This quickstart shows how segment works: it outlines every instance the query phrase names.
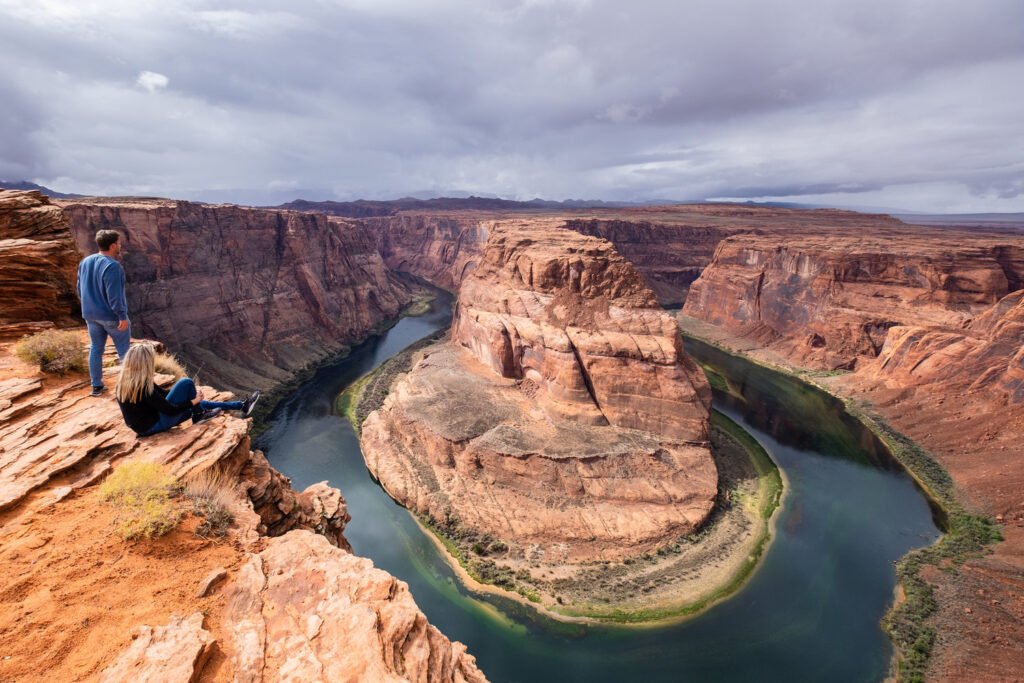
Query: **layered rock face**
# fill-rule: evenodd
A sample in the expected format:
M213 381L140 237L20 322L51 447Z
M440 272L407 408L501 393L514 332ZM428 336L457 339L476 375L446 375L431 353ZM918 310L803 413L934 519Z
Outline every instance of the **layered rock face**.
M955 330L920 327L895 327L891 329L877 361L864 367L863 376L906 386L928 386L930 391L944 392L985 390L993 400L1003 404L1024 405L1024 288L1006 296L971 322L965 329Z
M722 226L694 226L653 223L649 221L596 219L574 219L567 221L566 227L577 232L605 239L611 242L619 253L637 269L663 306L679 306L684 303L690 287L711 261L718 243L737 230Z
M408 290L383 263L372 235L361 225L342 219L310 214L154 200L124 201L65 202L65 208L81 253L91 252L95 230L110 228L123 233L130 308L134 334L159 338L201 371L203 377L235 390L268 387L290 379L296 371L366 336L381 323L396 316L409 298Z
M482 683L486 680L462 643L452 643L429 623L413 601L407 585L373 566L372 562L331 546L324 538L299 531L271 540L262 552L251 555L227 593L228 650L236 654L234 681L258 683L283 680L332 682L347 681Z
M675 321L661 310L637 273L607 242L557 228L558 221L531 221L494 224L479 265L463 282L451 342L430 347L408 375L394 386L382 409L370 415L362 427L362 445L368 466L395 500L437 521L451 521L502 540L514 555L552 563L621 558L646 552L699 525L711 512L718 479L706 440L711 393L704 377L683 353Z
M540 404L555 418L571 418L593 424L637 429L680 440L706 441L710 391L702 373L683 352L677 326L671 316L663 312L635 269L607 241L580 236L536 221L528 224L508 224L496 229L475 272L463 282L452 333L453 341L471 350L476 358L500 377L525 380L537 386Z
M0 338L14 338L46 326L66 326L75 324L79 307L75 289L78 256L71 238L67 221L59 207L52 205L46 197L35 191L0 191Z
M445 289L456 290L478 261L489 234L489 226L493 221L479 215L427 214L404 214L387 218L367 219L362 221L376 237L378 248L386 264L393 270L410 273Z
M1020 263L1007 247L982 239L965 242L945 234L924 235L909 230L887 234L852 234L838 231L830 235L747 234L730 237L720 244L712 262L693 286L683 312L756 339L799 364L826 369L854 367L859 360L868 360L879 355L891 327L913 325L958 329L1008 293L1021 277Z
M731 204L703 204L643 207L595 212L588 217L569 217L565 226L584 234L608 239L624 257L634 265L664 306L677 307L685 302L690 286L711 262L719 242L728 236L768 231L819 234L842 230L885 230L900 226L900 222L890 217L830 209L800 210Z
M1020 590L1024 576L1024 506L1019 495L1024 482L1024 463L1018 455L1024 434L1024 279L1024 238L1018 235L962 229L867 224L861 230L788 230L781 225L727 238L721 242L713 260L692 289L683 312L719 326L718 341L768 361L806 369L851 368L854 372L818 378L841 394L862 401L937 457L953 478L961 499L972 508L994 516L1006 540L985 556L968 559L953 577L937 571L925 577L934 585L939 605L935 621L943 634L928 678L938 680L1003 680L1007 671L1024 665L1018 644L1022 636Z

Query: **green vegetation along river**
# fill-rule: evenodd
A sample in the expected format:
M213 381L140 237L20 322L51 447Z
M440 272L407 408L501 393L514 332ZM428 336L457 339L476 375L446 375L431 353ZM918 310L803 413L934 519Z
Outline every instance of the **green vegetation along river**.
M894 561L911 549L932 543L938 535L927 501L872 433L843 411L842 404L812 387L698 343L688 342L688 351L714 372L715 407L741 425L764 447L786 475L787 488L771 545L753 577L737 594L692 619L667 626L644 628L565 624L542 617L528 607L493 596L477 598L457 582L447 562L409 514L391 500L367 473L353 429L332 407L340 391L409 344L451 324L451 296L441 294L424 315L404 318L387 332L354 349L346 359L325 367L278 405L257 445L265 450L272 464L292 478L297 488L326 479L344 493L353 519L345 532L355 551L410 584L414 597L432 623L452 639L464 642L493 682L704 681L879 681L887 675L892 648L879 624L894 596Z

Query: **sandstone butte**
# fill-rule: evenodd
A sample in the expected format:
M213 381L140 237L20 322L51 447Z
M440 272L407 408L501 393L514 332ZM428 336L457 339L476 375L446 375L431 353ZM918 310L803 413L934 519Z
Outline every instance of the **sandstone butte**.
M437 522L456 518L460 527L487 534L508 546L510 556L550 565L621 559L649 552L698 527L711 512L717 491L717 474L708 444L710 389L702 373L684 353L675 319L661 309L637 272L606 241L559 228L558 221L536 220L494 222L476 268L462 279L451 341L431 347L413 370L397 383L384 405L363 423L361 442L368 467L394 499Z
M350 553L342 531L349 517L340 492L320 482L299 493L249 445L249 421L227 417L140 440L124 425L115 401L88 397L88 379L49 377L12 357L10 342L0 342L0 648L0 680L205 681L485 681L470 655L427 623L404 583ZM204 541L193 534L195 518L158 540L127 543L113 532L111 511L97 496L96 483L125 462L158 462L183 479L214 471L236 483L235 522L225 542ZM68 283L52 272L34 274L31 266L46 269L65 262L60 250L71 241L63 215L35 193L0 192L0 249L21 249L26 240L59 243L26 254L54 254L54 260L26 261L18 266L29 284L0 280L0 314L5 325L39 326L65 320ZM36 299L38 319L7 302L28 291L41 292ZM228 396L206 388L213 397Z
M81 249L92 230L103 225L121 229L134 255L127 262L138 335L161 338L194 365L225 367L223 387L273 386L289 379L298 368L359 339L409 299L407 284L395 274L401 270L453 289L472 275L497 224L512 218L550 219L578 232L610 240L665 305L685 305L685 320L699 323L720 342L770 363L836 375L816 379L841 395L857 398L930 451L951 474L959 496L971 509L995 516L1006 538L987 555L970 559L955 573L936 571L926 577L937 589L939 634L929 679L998 681L1024 669L1024 503L1019 495L1024 483L1024 417L1020 397L1020 306L1022 237L1015 234L906 225L893 218L841 211L710 205L556 211L459 210L454 202L438 210L371 210L371 218L324 217L335 209L314 203L301 206L308 214L156 200L85 200L65 202ZM68 320L67 282L47 277L3 276L6 257L0 263L0 280L5 288L32 285L46 305L31 303L44 313L3 314L2 325L11 331ZM169 277L177 278L175 291L197 288L204 305L167 307L163 298L141 296L148 281L157 291ZM521 386L527 379L502 378L468 349L454 349L460 367L480 369L472 376ZM355 310L337 310L328 333L317 326L317 292L327 306L334 296L354 296ZM65 248L50 245L48 272L74 265ZM374 276L362 299L334 282L360 283ZM332 258L331 244L342 244L360 260ZM175 321L157 334L156 308ZM38 198L28 203L37 216L54 210ZM174 237L179 230L197 235L204 246ZM43 237L53 227L17 239L64 242ZM297 233L312 241L312 255L298 247ZM360 324L339 324L356 318L364 301L368 312ZM155 630L170 616L147 622Z

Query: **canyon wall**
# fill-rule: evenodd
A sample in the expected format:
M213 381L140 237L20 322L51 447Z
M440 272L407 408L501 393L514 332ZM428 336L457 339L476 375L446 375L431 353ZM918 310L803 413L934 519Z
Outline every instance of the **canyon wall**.
M429 213L425 214L405 214L384 218L365 219L361 221L375 237L378 249L388 267L396 271L410 273L435 285L452 291L457 290L463 279L475 266L489 235L489 225L494 221L483 215L451 215Z
M710 513L717 490L717 473L707 445L710 390L702 374L684 353L673 318L662 311L636 271L607 242L558 228L561 220L508 220L490 226L490 237L475 269L463 280L451 341L427 348L410 373L396 383L381 409L371 414L362 426L362 446L368 466L393 498L442 526L449 523L500 539L510 558L553 565L640 555L698 527Z
M721 242L710 265L693 285L683 312L752 339L803 366L823 369L852 368L879 355L891 327L912 325L958 330L968 325L971 320L1008 293L1021 280L1021 264L1007 246L982 237L968 242L946 233L923 234L909 229L901 232L856 234L841 231L814 235L786 232L735 235Z
M711 261L716 247L720 241L736 231L726 227L677 225L644 221L593 218L589 219L569 219L564 227L584 234L605 239L611 242L619 253L637 269L663 306L675 307L683 304L691 285Z
M46 197L35 191L0 191L0 339L13 339L33 331L54 325L63 327L75 324L80 318L76 287L78 255L70 238L67 221L60 208L50 203Z
M914 326L892 328L876 361L865 366L862 376L908 387L928 385L930 391L949 394L955 391L983 390L996 403L1004 405L1024 405L1024 288L1006 295L963 328L955 330Z
M93 236L98 229L115 229L123 234L129 301L134 336L158 337L200 371L202 378L235 390L269 387L290 379L295 372L359 340L398 314L411 297L408 288L386 267L376 247L375 236L357 222L320 215L159 200L92 200L62 202L81 254L94 251Z
M883 225L856 230L791 231L782 227L729 237L721 242L710 265L693 285L680 320L689 327L694 317L708 324L694 331L766 362L802 370L849 369L853 372L819 374L816 381L870 409L928 450L951 475L959 499L972 510L994 517L1005 540L982 555L969 558L954 572L921 572L935 590L938 613L927 622L942 634L929 670L929 680L1005 680L1005 673L1024 667L1019 644L1024 635L1020 586L1024 584L1024 503L1019 495L1024 485L1024 463L1019 454L1024 439L1024 236L975 230Z

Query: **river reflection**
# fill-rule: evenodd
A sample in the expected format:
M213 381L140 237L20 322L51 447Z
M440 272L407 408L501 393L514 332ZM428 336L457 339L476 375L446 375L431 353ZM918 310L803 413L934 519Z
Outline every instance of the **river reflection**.
M931 542L938 536L926 502L906 475L894 466L881 444L827 396L777 374L690 342L691 353L718 372L728 390L715 392L715 405L755 436L787 475L788 486L773 543L757 572L741 592L692 620L669 626L641 629L558 624L509 601L477 599L456 581L449 567L405 510L396 505L368 475L352 428L331 409L342 388L412 342L450 324L451 297L443 294L424 317L403 319L388 332L354 350L348 359L324 368L277 407L259 443L273 465L292 478L297 488L325 479L342 490L353 518L345 532L355 551L408 583L417 602L431 622L451 638L465 643L491 681L568 682L577 681L877 681L885 677L892 647L878 625L893 595L895 579L892 563L909 550Z

